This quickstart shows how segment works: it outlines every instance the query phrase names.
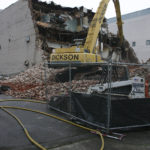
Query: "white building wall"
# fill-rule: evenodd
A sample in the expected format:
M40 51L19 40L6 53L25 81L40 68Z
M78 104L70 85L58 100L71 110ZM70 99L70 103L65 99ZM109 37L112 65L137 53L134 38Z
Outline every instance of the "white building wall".
M144 61L144 62L148 60L150 57L150 45L146 45L146 40L150 40L150 14L146 14L148 15L138 16L136 16L136 17L123 20L124 24L123 23L123 28L125 37L129 42L130 44L134 49L137 56L141 62ZM111 23L110 22L109 27L110 31L114 33L117 33L117 26L115 22ZM136 42L136 46L133 47L132 44L132 42Z
M26 68L24 64L25 61L28 60L30 65L35 64L36 62L41 60L40 54L36 48L35 42L36 40L35 30L34 27L30 10L28 5L28 1L26 0L20 0L14 4L4 10L0 13L0 74L9 74L16 73L22 71ZM29 43L25 42L29 37L30 39Z

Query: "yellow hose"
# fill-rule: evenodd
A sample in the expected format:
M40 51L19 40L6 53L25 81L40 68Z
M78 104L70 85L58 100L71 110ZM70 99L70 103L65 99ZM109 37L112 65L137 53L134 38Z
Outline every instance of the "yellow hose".
M18 101L31 102L35 103L46 104L46 102L42 101L35 100L25 99L0 99L0 102L13 101Z
M97 133L100 137L102 142L102 146L101 146L100 150L103 150L104 148L104 140L102 135L99 131L86 127L83 126L70 121L64 119L51 114L50 114L36 110L34 110L26 108L19 107L13 106L0 106L1 109L7 108L16 109L27 111L29 111L37 113L53 118L64 122L72 125L83 129L86 130ZM17 100L13 99L8 99L4 100L5 99L1 100L0 101L0 102L11 101L21 101L30 102L37 103L46 104L46 102L32 100L28 100L16 99ZM36 146L38 145L36 144L35 144ZM31 141L30 138L29 140ZM39 148L41 149L40 146ZM43 148L42 150L44 150Z
M2 110L6 112L11 116L17 120L20 125L23 129L28 139L35 145L40 149L43 150L48 150L45 148L33 139L30 135L28 131L24 126L20 119L17 117L15 115L4 108L6 106L2 107L4 106L0 106Z

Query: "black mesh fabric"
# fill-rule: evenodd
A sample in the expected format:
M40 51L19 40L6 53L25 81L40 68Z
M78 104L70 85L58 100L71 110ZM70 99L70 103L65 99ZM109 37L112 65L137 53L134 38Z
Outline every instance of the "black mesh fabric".
M146 126L150 124L150 98L130 99L126 97L116 96L112 96L111 98L110 119L110 123L109 125L110 129L117 128L122 128L130 126L132 127L135 126ZM93 95L77 93L72 93L71 99L72 101L72 114L80 118L98 125L104 128L108 127L107 126L108 114L108 109L107 104L108 100L108 96L103 94L102 95L98 95L94 94ZM50 105L62 110L62 111L69 112L70 102L70 98L67 96L59 96L54 100L50 101Z

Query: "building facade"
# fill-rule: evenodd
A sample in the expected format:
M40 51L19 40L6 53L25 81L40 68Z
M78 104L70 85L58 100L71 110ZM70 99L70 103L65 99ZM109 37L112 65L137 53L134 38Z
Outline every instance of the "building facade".
M140 61L140 62L144 62L148 60L150 57L150 21L150 8L146 9L139 11L127 14L122 16L123 22L124 35L127 40L128 40L130 44L133 48L134 49L136 54ZM115 18L111 18L109 19L108 20L109 26L109 30L114 33L117 33L117 29L116 20Z
M83 7L77 8L78 7L73 8L63 7L54 3L55 2L48 3L37 0L20 0L0 12L0 75L11 74L15 74L24 70L36 64L40 63L44 60L49 60L49 56L53 49L63 47L68 47L72 44L75 44L74 39L85 38L87 33L87 29L91 20L92 20L94 13L90 10Z
M37 48L35 43L36 41L36 35L31 13L30 9L29 8L29 4L27 0L21 0L13 4L4 10L0 12L0 74L11 74L19 72L24 70L25 68L30 66L40 61L41 56Z

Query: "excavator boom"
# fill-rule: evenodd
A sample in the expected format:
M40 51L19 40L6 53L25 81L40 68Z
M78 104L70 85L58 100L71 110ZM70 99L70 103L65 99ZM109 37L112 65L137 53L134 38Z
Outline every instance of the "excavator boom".
M91 53L95 52L94 51L94 50L96 43L97 38L100 30L103 23L104 18L107 7L110 0L102 0L100 3L100 4L94 17L89 28L85 44L84 45L84 49L86 49Z
M53 53L50 56L50 63L65 63L69 62L74 63L74 62L79 63L88 63L103 62L102 58L101 60L101 55L96 50L96 43L98 36L99 33L103 23L104 18L107 8L108 4L110 0L102 0L94 16L89 28L85 43L84 45L75 46L67 48L61 48L55 49ZM120 47L122 44L124 39L123 34L122 22L120 8L119 0L113 0L116 11L117 20L118 30L118 34L120 41Z
M115 8L117 21L118 30L118 34L120 41L120 45L122 45L124 39L123 32L123 28L122 23L123 25L121 14L120 5L119 0L113 0Z

